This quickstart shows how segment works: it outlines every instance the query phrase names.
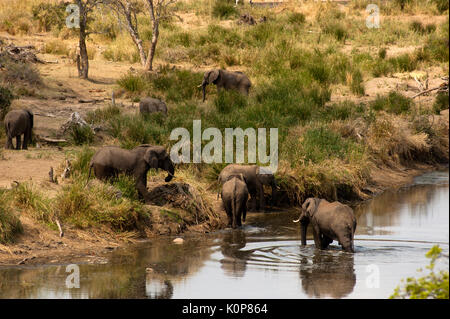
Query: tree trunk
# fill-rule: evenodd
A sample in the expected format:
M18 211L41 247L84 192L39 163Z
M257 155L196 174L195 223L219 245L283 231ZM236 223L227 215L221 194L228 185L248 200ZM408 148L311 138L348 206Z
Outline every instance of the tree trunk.
M80 26L79 37L80 62L81 63L77 64L79 77L86 79L88 78L88 72L89 66L87 50L86 43L86 34L87 14L85 5L82 1L78 0L78 4L80 12L80 18L79 22Z
M151 44L147 58L147 60L145 66L145 70L152 71L153 69L153 61L155 53L159 35L159 22L160 21L157 20L153 21L153 28Z

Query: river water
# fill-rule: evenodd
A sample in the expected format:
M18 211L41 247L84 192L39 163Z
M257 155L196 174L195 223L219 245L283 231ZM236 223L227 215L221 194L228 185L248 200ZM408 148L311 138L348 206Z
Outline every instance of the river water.
M354 208L358 223L355 239L355 254L342 252L335 241L326 252L317 250L310 235L307 246L301 248L298 224L291 222L298 217L296 212L250 213L243 230L223 230L212 233L186 237L182 246L172 243L173 238L162 238L143 243L134 248L113 252L108 264L79 264L80 288L68 288L66 281L75 285L77 281L67 277L76 273L66 265L52 266L20 266L0 269L0 298L229 298L388 298L403 278L423 276L416 270L429 264L425 254L435 243L442 247L446 257L437 264L448 269L449 232L449 171L436 171L417 177L412 185L393 191L388 191Z

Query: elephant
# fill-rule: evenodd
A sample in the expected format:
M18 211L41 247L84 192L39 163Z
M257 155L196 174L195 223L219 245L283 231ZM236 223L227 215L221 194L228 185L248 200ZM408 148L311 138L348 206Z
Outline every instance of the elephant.
M235 174L237 175L232 175L227 179L223 185L222 190L222 202L228 217L228 227L232 227L234 229L242 225L241 220L245 222L247 209L248 191L244 176L241 174Z
M249 95L249 90L251 86L251 82L247 76L243 73L239 71L234 72L221 69L214 69L204 73L204 77L202 83L197 87L202 87L203 93L203 103L206 98L206 86L211 83L215 84L217 86L217 90L219 93L222 88L228 90L234 89L245 95Z
M155 98L147 97L143 99L142 99L139 104L139 108L140 114L149 114L157 112L161 112L167 115L167 106L165 102Z
M7 138L5 146L6 149L13 149L13 145L12 140L15 136L16 140L16 149L19 150L20 148L27 149L27 145L31 142L33 125L33 120L34 116L32 112L28 110L22 109L24 110L13 110L7 113L4 119L5 130ZM21 137L22 133L24 135L22 143L21 141Z
M321 249L326 249L333 240L337 240L344 251L354 253L354 234L357 226L357 222L352 209L348 206L335 201L330 203L324 199L314 198L310 197L304 201L299 219L293 222L300 222L301 226L301 241L302 245L306 245L306 234L309 223L312 224L314 240L316 248Z
M92 168L96 177L103 180L107 180L116 177L120 172L132 176L136 179L136 188L141 199L146 197L148 193L146 186L147 182L147 173L150 168L162 169L168 172L165 182L170 182L174 176L174 166L164 147L160 146L155 146L147 144L143 144L131 150L124 149L114 146L107 146L100 149L95 153L90 162L88 179L90 178Z
M229 164L223 169L219 175L218 180L219 184L223 184L227 180L230 175L237 174L243 174L247 184L248 190L252 200L252 210L258 210L257 199L259 197L259 207L262 211L265 209L264 192L263 185L271 186L272 190L272 203L276 202L277 190L277 185L275 179L274 174L266 170L262 167L255 165L251 165Z

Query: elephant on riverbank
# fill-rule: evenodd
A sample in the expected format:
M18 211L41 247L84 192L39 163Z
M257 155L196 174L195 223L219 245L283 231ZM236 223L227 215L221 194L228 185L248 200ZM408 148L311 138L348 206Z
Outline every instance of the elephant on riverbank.
M114 146L106 146L97 151L92 158L89 167L89 179L93 168L94 174L98 179L107 180L116 177L120 172L134 177L136 181L136 187L140 197L145 199L148 193L146 185L147 183L147 173L150 168L162 169L168 172L165 182L171 181L174 175L174 166L164 147L145 144L137 147L131 150L124 149Z
M242 226L241 218L245 223L247 209L248 191L244 176L241 173L236 175L231 175L224 183L222 189L222 202L228 217L228 227L236 228Z
M259 205L259 209L264 210L265 206L264 191L263 186L266 185L271 187L272 191L272 204L275 203L277 195L277 185L275 179L274 174L269 171L265 168L253 165L228 164L220 173L218 179L219 184L223 185L226 180L232 175L239 174L243 174L252 200L252 210L258 210L258 203Z
M251 86L251 83L248 77L243 73L238 71L234 71L234 72L221 69L216 69L205 72L203 80L200 86L198 87L202 87L203 93L203 103L206 98L206 86L212 83L216 85L218 93L221 89L230 90L236 90L241 93L245 95L249 95L249 90Z
M34 120L34 116L32 112L28 110L12 110L6 114L4 119L4 123L6 135L6 140L5 149L14 149L13 145L12 140L15 136L16 140L16 150L23 149L27 149L28 144L31 142L33 125ZM21 135L23 135L23 141L21 141Z
M160 112L166 115L167 115L167 106L165 102L155 98L147 97L143 99L142 99L139 104L139 111L141 115L149 114L157 112Z
M300 222L301 226L301 239L302 245L306 245L306 235L308 224L312 224L314 240L316 248L321 249L326 249L333 240L337 240L342 247L344 251L350 252L354 252L354 235L357 224L353 211L349 206L342 204L336 201L331 203L323 199L315 198L309 198L302 204L301 213L299 219L293 222Z

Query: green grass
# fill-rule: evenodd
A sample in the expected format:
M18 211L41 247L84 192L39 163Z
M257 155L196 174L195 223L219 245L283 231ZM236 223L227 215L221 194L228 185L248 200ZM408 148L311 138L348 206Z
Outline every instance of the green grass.
M392 90L388 95L382 96L378 95L376 99L370 103L370 107L377 111L383 110L389 113L397 114L397 115L409 112L413 104L412 100Z
M11 206L10 201L7 197L7 191L0 188L0 244L6 244L13 243L19 234L23 233L23 228L21 223L19 219L13 211Z
M433 110L435 114L439 114L441 111L449 108L449 94L444 92L441 92L437 94L437 95L433 105Z
M223 19L230 18L238 16L239 12L238 11L234 6L232 2L233 1L221 0L216 0L214 3L212 10L212 16L215 17Z

